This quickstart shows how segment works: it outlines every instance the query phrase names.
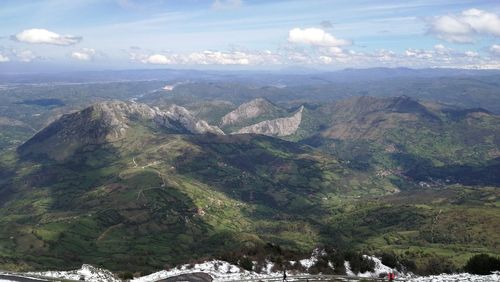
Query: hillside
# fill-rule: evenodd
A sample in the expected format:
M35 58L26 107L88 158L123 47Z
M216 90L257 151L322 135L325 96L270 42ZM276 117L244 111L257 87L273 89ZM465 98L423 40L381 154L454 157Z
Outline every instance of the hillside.
M1 183L2 204L0 211L2 265L6 266L11 262L31 268L61 265L71 266L64 262L70 257L73 267L83 261L106 265L112 269L122 269L127 266L139 269L156 269L166 263L178 263L196 256L207 256L223 252L241 244L259 246L269 242L277 242L292 249L308 250L321 240L322 220L310 217L314 213L328 214L328 208L316 205L324 196L369 194L382 195L394 190L388 181L374 180L368 175L348 169L333 159L291 142L258 135L238 135L192 134L182 121L158 124L158 114L163 118L167 114L138 103L109 102L97 104L78 112L63 116L38 133L14 152L3 156L1 162L6 177ZM279 226L274 219L289 218L291 226ZM298 235L305 231L311 235L305 238ZM226 242L224 246L220 246L220 239Z
M500 180L497 175L500 141L500 118L482 109L463 109L429 102L421 103L408 97L385 98L359 97L340 101L317 108L310 114L314 119L311 128L318 128L314 131L309 131L308 137L302 138L300 142L319 148L334 155L339 158L350 162L350 166L373 170L386 175L393 174L404 175L418 181L446 181L455 183L470 184L500 185Z
M297 254L308 254L317 245L327 245L339 249L371 250L375 252L392 252L416 262L416 267L425 269L428 261L437 256L461 266L470 255L479 252L498 254L498 182L494 175L479 182L453 181L427 181L423 186L410 169L391 169L399 161L409 163L417 172L442 173L437 166L420 167L399 156L409 156L418 148L434 149L421 138L407 139L406 130L440 132L439 136L460 136L478 152L488 151L488 145L498 148L496 134L498 117L479 110L465 111L433 104L423 104L404 97L387 99L359 98L321 107L301 107L302 120L296 133L283 139L257 134L218 134L218 129L196 118L184 108L172 106L162 110L138 103L104 102L61 117L39 132L16 150L0 156L0 267L11 269L73 268L84 262L120 271L127 269L150 271L169 265L188 262L193 259L269 254L269 246ZM476 129L485 137L472 140L463 138L462 126ZM443 158L449 147L436 147L434 158ZM495 167L493 163L476 167L491 173ZM474 158L464 153L463 164L472 165ZM368 121L373 132L359 135ZM337 133L340 124L351 129ZM404 140L411 140L411 146L402 147Z

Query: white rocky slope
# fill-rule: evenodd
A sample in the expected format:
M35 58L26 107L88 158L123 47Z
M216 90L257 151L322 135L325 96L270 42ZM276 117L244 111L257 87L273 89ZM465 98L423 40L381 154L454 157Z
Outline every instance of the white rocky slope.
M152 282L184 274L201 272L209 274L216 281L235 281L243 279L247 279L263 277L263 275L241 269L241 268L224 261L214 260L192 266L184 265L173 269L160 271L152 274L134 279L133 282Z
M213 277L215 282L220 281L238 281L248 279L275 278L279 278L283 275L281 271L275 272L271 271L274 265L271 261L264 267L260 273L244 270L237 266L224 261L214 260L198 264L192 265L183 265L173 269L160 271L146 276L136 278L131 281L136 282L152 282L184 274L197 273L201 272L206 273ZM81 269L70 271L52 271L40 272L20 273L12 276L42 278L43 277L59 279L78 280L82 279L92 282L117 282L121 280L107 270L84 264ZM500 271L489 275L475 275L466 273L454 274L444 274L424 277L407 274L398 273L397 276L401 281L420 282L494 282L500 281ZM369 257L375 261L375 268L373 272L360 273L356 274L352 273L347 262L345 263L348 276L365 277L371 277L376 278L381 275L385 276L388 271L396 271L382 264L378 258L374 257ZM307 269L311 267L318 260L317 256L321 252L317 252L312 254L311 258L290 263L300 263ZM287 273L291 282L293 276L307 276L310 274L289 271ZM12 275L12 273L4 273L0 272L0 274L7 274Z
M84 281L97 282L120 282L121 280L114 275L114 274L107 270L91 266L91 265L84 264L81 268L77 270L67 271L57 271L35 272L31 272L26 274L29 275L47 277L60 279L79 280L83 279Z
M179 267L154 273L143 277L135 278L132 282L152 282L184 274L203 272L211 275L214 281L236 281L248 279L277 278L281 278L284 272L280 271L273 271L274 263L268 261L259 273L248 271L224 261L214 260L191 266L186 264ZM306 270L306 272L288 271L287 274L289 277L298 276L309 276L307 270L313 266L318 261L318 257L324 255L324 251L317 249L312 253L310 258L289 262L292 264L300 263ZM368 272L358 276L350 271L347 261L346 266L348 276L373 277L379 277L380 274L384 274L390 271L394 272L395 270L382 264L378 258L371 257L375 262L375 268L373 272ZM254 266L257 264L254 261Z
M476 275L467 273L451 274L444 274L431 276L419 277L413 277L407 280L411 282L496 282L500 281L500 272L496 272L489 275Z
M263 98L258 98L242 104L234 110L222 117L221 126L227 126L236 124L241 123L260 116L269 112L277 108L267 100Z
M259 122L259 123L244 127L237 131L235 134L239 134L250 133L267 135L274 136L288 136L294 134L298 129L302 120L302 115L304 107L302 106L296 113L289 117L281 118Z
M348 261L345 262L346 274L349 276L365 277L367 278L371 277L373 278L377 278L381 275L384 275L391 272L398 273L398 271L389 267L384 265L379 258L371 256L364 256L369 258L374 261L375 265L374 270L373 272L369 272L359 273L356 274L352 272Z
M225 134L218 127L209 125L206 121L198 119L183 107L175 105L170 106L165 112L156 107L151 107L145 104L132 102L130 103L118 101L113 101L95 104L91 108L96 112L111 126L116 127L122 132L127 129L127 120L136 118L154 121L157 125L169 128L175 128L174 123L178 123L191 133L196 134L210 133L219 134Z
M194 134L198 134L211 133L215 134L224 135L224 133L221 129L216 126L209 125L206 121L197 118L189 112L186 108L177 105L173 105L165 112L161 112L155 117L155 121L160 122L160 124L164 125L169 123L169 120L173 120L178 122L185 128L189 131Z

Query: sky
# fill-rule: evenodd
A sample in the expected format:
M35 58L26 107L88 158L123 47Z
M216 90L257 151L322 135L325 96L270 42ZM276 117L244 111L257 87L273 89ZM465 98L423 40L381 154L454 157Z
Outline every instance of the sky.
M19 70L78 69L186 68L203 69L279 69L297 67L333 70L347 68L392 67L426 68L430 67L500 69L500 0L289 0L44 0L0 0L0 72Z

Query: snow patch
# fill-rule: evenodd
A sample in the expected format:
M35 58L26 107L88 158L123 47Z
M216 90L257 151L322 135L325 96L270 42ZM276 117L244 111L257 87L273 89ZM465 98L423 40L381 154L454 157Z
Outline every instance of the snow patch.
M149 275L133 279L132 282L151 282L176 276L183 274L201 272L209 274L216 281L229 281L233 280L257 278L263 276L256 273L248 271L227 262L218 260L215 260L193 265L186 264L179 267L154 273Z
M488 275L476 275L467 273L451 274L444 274L432 276L418 277L414 277L407 280L407 281L414 282L466 282L464 281L471 282L496 282L500 281L500 272L497 271L492 274Z
M36 272L30 272L26 274L31 275L48 277L60 279L79 280L82 278L86 281L95 282L120 282L121 280L115 277L113 273L107 270L99 268L86 264L84 264L79 270L65 271L58 271Z

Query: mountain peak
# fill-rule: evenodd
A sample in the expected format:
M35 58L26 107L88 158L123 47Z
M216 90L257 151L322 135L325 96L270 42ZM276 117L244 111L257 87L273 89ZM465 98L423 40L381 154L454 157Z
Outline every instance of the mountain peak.
M257 134L261 134L273 136L288 136L294 134L298 129L302 120L302 114L305 106L301 106L292 116L263 121L243 128L236 132L236 134L252 133Z
M108 101L94 104L80 111L64 115L43 129L19 147L18 150L21 154L40 153L51 155L56 159L63 159L78 149L86 145L114 142L127 137L128 129L142 122L156 128L161 128L174 133L201 134L209 133L216 134L224 134L218 127L209 125L206 121L195 118L187 109L173 104L167 111L162 111L156 107L151 107L145 104L132 102Z
M274 115L278 112L282 113L282 110L268 100L264 98L257 98L242 104L237 108L224 116L222 118L221 126L230 126L238 124L242 124L256 118L266 115Z

